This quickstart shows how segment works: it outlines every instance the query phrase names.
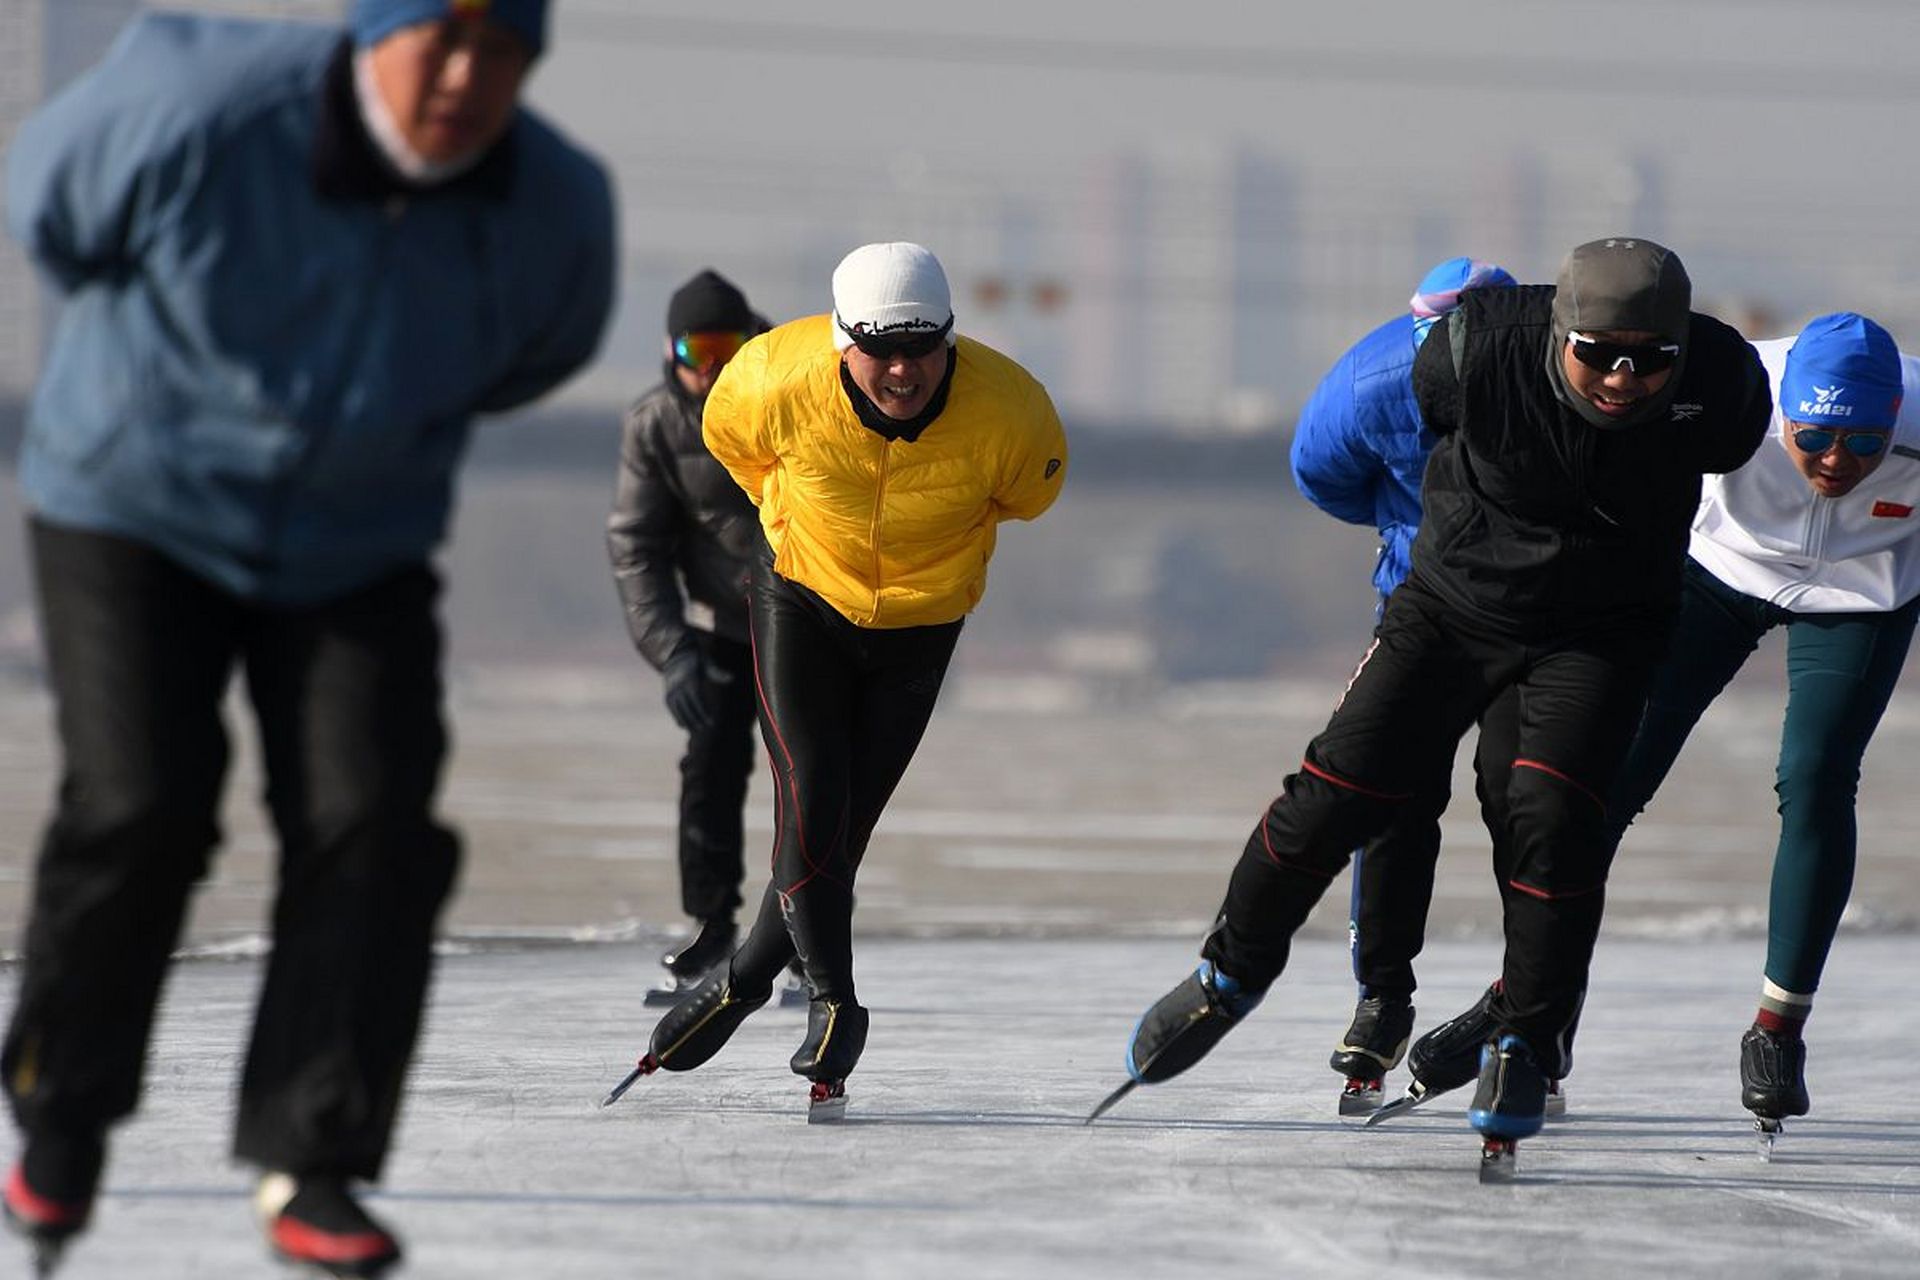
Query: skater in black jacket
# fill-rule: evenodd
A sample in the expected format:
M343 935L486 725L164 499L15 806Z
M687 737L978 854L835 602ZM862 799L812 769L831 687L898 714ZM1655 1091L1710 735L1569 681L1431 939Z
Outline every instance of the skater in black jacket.
M1731 327L1690 311L1691 285L1676 255L1651 241L1617 238L1580 245L1567 258L1555 286L1471 291L1436 326L1414 362L1414 383L1422 418L1439 438L1423 482L1423 516L1409 577L1389 599L1380 627L1332 716L1247 841L1197 971L1147 1011L1126 1055L1131 1083L1158 1083L1191 1065L1256 1004L1285 966L1291 939L1356 845L1440 802L1458 740L1495 698L1512 689L1521 708L1506 768L1482 779L1486 815L1512 858L1502 889L1507 953L1471 1118L1490 1140L1508 1144L1539 1129L1547 1078L1563 1074L1561 1036L1575 1018L1602 912L1608 845L1604 808L1678 605L1683 557L1703 475L1735 469L1757 448L1772 409L1766 377L1753 351Z
M677 839L682 909L696 924L661 960L677 983L689 987L733 951L743 874L743 814L755 752L756 711L746 601L750 557L762 541L756 509L702 440L702 414L708 393L731 357L765 325L736 285L708 268L685 283L669 300L663 380L636 400L625 416L616 493L605 536L631 640L641 657L662 675L667 711L689 738L682 760Z

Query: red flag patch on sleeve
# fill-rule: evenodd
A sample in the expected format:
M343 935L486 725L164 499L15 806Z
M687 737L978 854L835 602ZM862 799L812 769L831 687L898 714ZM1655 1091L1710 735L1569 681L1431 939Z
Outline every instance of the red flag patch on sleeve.
M1872 517L1881 518L1907 518L1913 514L1914 509L1912 505L1899 503L1883 500L1876 500L1870 512Z

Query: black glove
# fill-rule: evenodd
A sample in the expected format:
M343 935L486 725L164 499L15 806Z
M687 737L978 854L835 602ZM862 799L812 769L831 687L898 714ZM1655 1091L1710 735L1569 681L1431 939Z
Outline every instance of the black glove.
M669 659L662 671L665 704L676 724L689 733L697 733L711 727L713 720L712 696L703 669L703 661L696 649L681 649Z

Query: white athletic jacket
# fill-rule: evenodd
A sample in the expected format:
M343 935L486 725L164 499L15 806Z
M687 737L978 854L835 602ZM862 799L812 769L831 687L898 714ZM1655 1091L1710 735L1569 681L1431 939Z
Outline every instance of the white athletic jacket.
M1905 394L1887 458L1851 492L1835 499L1815 494L1787 454L1778 392L1792 337L1753 343L1772 381L1776 406L1768 437L1748 463L1725 475L1707 475L1690 540L1689 555L1722 582L1743 593L1797 612L1884 612L1897 608L1920 594L1920 358L1903 354Z

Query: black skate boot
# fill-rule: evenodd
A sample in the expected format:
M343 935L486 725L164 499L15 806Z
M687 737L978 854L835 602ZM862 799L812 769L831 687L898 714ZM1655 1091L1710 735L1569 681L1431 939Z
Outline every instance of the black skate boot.
M1538 1133L1544 1124L1548 1081L1524 1040L1514 1034L1506 1034L1483 1046L1478 1083L1468 1114L1470 1125L1484 1137L1480 1177L1483 1182L1510 1180L1513 1176L1517 1141Z
M1412 1079L1405 1094L1376 1109L1366 1120L1370 1127L1472 1081L1480 1070L1480 1050L1498 1030L1491 1014L1491 1004L1500 987L1496 980L1470 1009L1444 1022L1415 1040L1405 1057Z
M1091 1123L1139 1084L1155 1084L1176 1076L1200 1060L1226 1033L1260 1003L1266 990L1251 991L1207 959L1189 976L1147 1010L1136 1025L1124 1059L1129 1079L1101 1102L1087 1119Z
M401 1245L393 1234L366 1213L349 1191L346 1178L327 1175L295 1176L271 1171L261 1178L255 1197L255 1207L272 1253L281 1260L332 1277L358 1278L377 1277L401 1260Z
M26 1239L31 1252L36 1277L50 1276L67 1246L88 1224L105 1157L105 1140L97 1134L76 1135L45 1133L29 1136L25 1151L8 1176L4 1190L4 1214L9 1227Z
M677 943L661 956L661 962L671 976L671 984L649 990L643 1002L650 1006L678 1004L717 966L723 963L731 956L737 936L736 923L729 915L702 920L695 932Z
M844 1082L862 1055L869 1028L869 1013L864 1007L850 1001L816 999L809 1001L808 1028L802 1044L790 1061L791 1070L812 1082L808 1123L834 1122L844 1116L846 1101Z
M1803 1038L1778 1034L1755 1024L1743 1035L1741 1046L1742 1105L1755 1115L1755 1127L1761 1159L1771 1160L1775 1140L1783 1131L1785 1118L1806 1115L1811 1105L1804 1081L1806 1050Z
M714 970L680 1002L663 1015L651 1034L649 1048L629 1074L609 1092L600 1105L606 1108L619 1100L638 1080L659 1070L684 1071L699 1067L716 1054L750 1014L766 1003L773 996L771 983L755 991L742 990L732 977L729 965Z
M1380 1105L1384 1074L1398 1064L1407 1050L1416 1010L1404 995L1385 994L1363 998L1357 1005L1351 1025L1330 1058L1330 1067L1347 1078L1339 1103L1339 1115L1369 1114Z

